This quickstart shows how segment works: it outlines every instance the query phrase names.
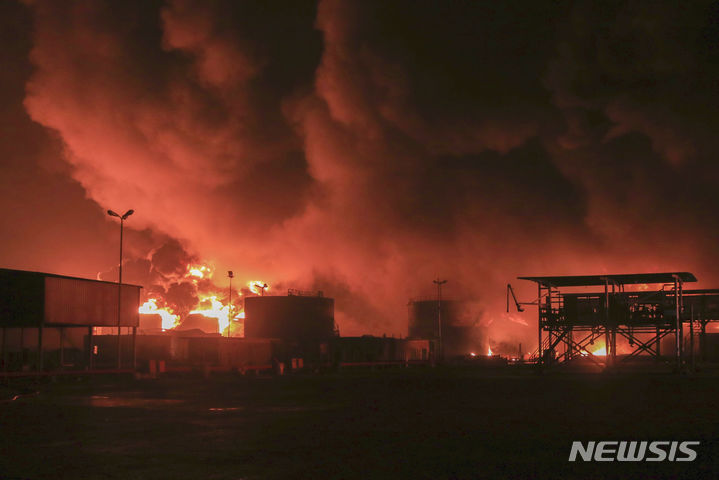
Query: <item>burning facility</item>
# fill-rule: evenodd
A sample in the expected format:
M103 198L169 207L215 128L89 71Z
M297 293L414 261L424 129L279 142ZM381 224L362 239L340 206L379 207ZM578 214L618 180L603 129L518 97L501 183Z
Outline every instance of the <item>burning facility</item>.
M689 290L684 285L698 281L689 271L660 273L541 277L519 277L537 284L537 301L527 303L538 307L538 347L530 360L545 364L566 362L579 358L586 358L603 366L614 366L640 356L673 358L678 368L687 363L695 363L695 353L706 360L710 352L706 346L715 344L707 330L709 323L719 321L719 289ZM521 309L521 301L516 306Z

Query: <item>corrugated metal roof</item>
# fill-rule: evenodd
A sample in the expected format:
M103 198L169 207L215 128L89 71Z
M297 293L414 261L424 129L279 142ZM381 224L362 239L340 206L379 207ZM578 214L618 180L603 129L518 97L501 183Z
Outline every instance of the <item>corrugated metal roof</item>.
M671 283L677 278L684 282L697 282L696 276L689 272L666 272L662 273L617 274L573 276L552 276L530 277L517 277L520 279L536 282L544 286L561 287L596 286L605 284L606 282L624 285L631 284L648 284Z
M78 277L41 272L30 271L4 268L0 268L0 273L9 273L7 274L15 273L32 275L36 275L42 277L51 277L85 281L117 285L117 282L105 281L101 280ZM141 288L145 288L142 286L133 284L123 283L123 286L131 286Z

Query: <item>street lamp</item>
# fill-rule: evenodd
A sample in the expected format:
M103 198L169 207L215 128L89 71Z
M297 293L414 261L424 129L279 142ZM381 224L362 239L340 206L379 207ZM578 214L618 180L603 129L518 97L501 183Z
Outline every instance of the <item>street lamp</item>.
M108 210L107 213L110 216L120 218L121 225L120 232L120 258L119 265L118 288L117 327L118 325L117 340L117 369L121 368L121 305L122 274L123 252L123 229L125 220L135 212L132 208L122 215L118 214L112 210Z
M439 354L439 358L443 359L442 331L441 316L441 288L443 284L447 283L447 280L441 280L438 278L432 282L437 285L438 293L438 324Z
M232 288L231 283L234 276L233 271L228 271L229 283L229 305L228 310L229 308L228 315L228 339L230 338L230 334L232 321Z

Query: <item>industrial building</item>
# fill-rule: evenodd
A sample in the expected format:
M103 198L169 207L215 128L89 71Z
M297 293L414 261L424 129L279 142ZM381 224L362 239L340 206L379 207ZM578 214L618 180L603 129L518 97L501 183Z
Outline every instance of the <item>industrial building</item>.
M433 339L441 344L441 350L445 359L449 359L468 355L472 352L487 351L487 341L485 333L479 324L480 314L476 302L465 300L442 299L436 298L411 299L408 305L408 338L425 339Z
M122 343L120 361L123 368L133 368L136 330L139 322L138 312L141 286L124 284L119 289L117 283L36 272L6 269L0 269L0 327L2 335L1 347L2 371L25 371L32 370L38 372L63 369L77 370L104 367L116 368L118 364L117 350L118 340L117 330L119 324ZM113 350L106 363L96 361L97 355L105 353L105 349L99 347L93 335L97 327L114 328L115 340Z
M538 348L530 360L543 364L562 363L578 358L586 358L603 366L614 366L641 355L659 358L671 356L679 369L686 363L695 361L695 352L700 358L707 359L707 325L711 322L719 321L719 289L687 290L683 285L698 281L690 272L668 272L664 273L538 277L518 277L537 284L537 299L531 302L517 302L517 308L521 310L523 305L534 305L538 307ZM602 342L606 349L600 358L595 352L595 342ZM619 354L618 347L620 343L624 351Z
M331 358L335 365L356 366L379 365L394 365L426 362L432 358L435 343L428 339L403 339L387 337L379 337L368 335L357 337L336 337L330 343Z
M138 314L141 286L19 270L0 269L0 360L4 374L44 373L63 371L133 371L218 369L242 371L272 369L284 364L287 368L432 363L485 355L488 350L487 336L479 321L482 312L476 301L434 298L413 299L408 304L408 335L407 339L370 336L340 337L334 318L334 300L318 292L288 290L287 295L245 297L244 337L223 338L217 330L217 319L192 313L179 327L164 332L159 314ZM518 277L537 284L537 298L529 303L515 300L518 310L527 305L537 306L537 349L526 361L543 365L560 364L582 359L604 367L618 365L636 358L671 359L680 368L696 361L719 361L719 289L686 289L685 285L698 281L690 272L569 276ZM508 305L513 290L508 286Z

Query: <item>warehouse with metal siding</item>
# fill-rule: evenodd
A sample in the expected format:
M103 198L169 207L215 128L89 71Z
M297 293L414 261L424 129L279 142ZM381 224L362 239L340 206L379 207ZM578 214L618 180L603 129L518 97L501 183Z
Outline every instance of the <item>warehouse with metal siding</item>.
M9 370L26 370L33 367L37 371L60 369L88 369L92 367L92 358L95 348L93 341L93 327L118 327L118 283L36 272L6 269L0 269L0 328L2 335L0 361L3 373ZM139 322L140 285L123 284L121 291L120 326L129 348L125 356L127 367L132 363L134 344L128 334L132 333L133 339Z

